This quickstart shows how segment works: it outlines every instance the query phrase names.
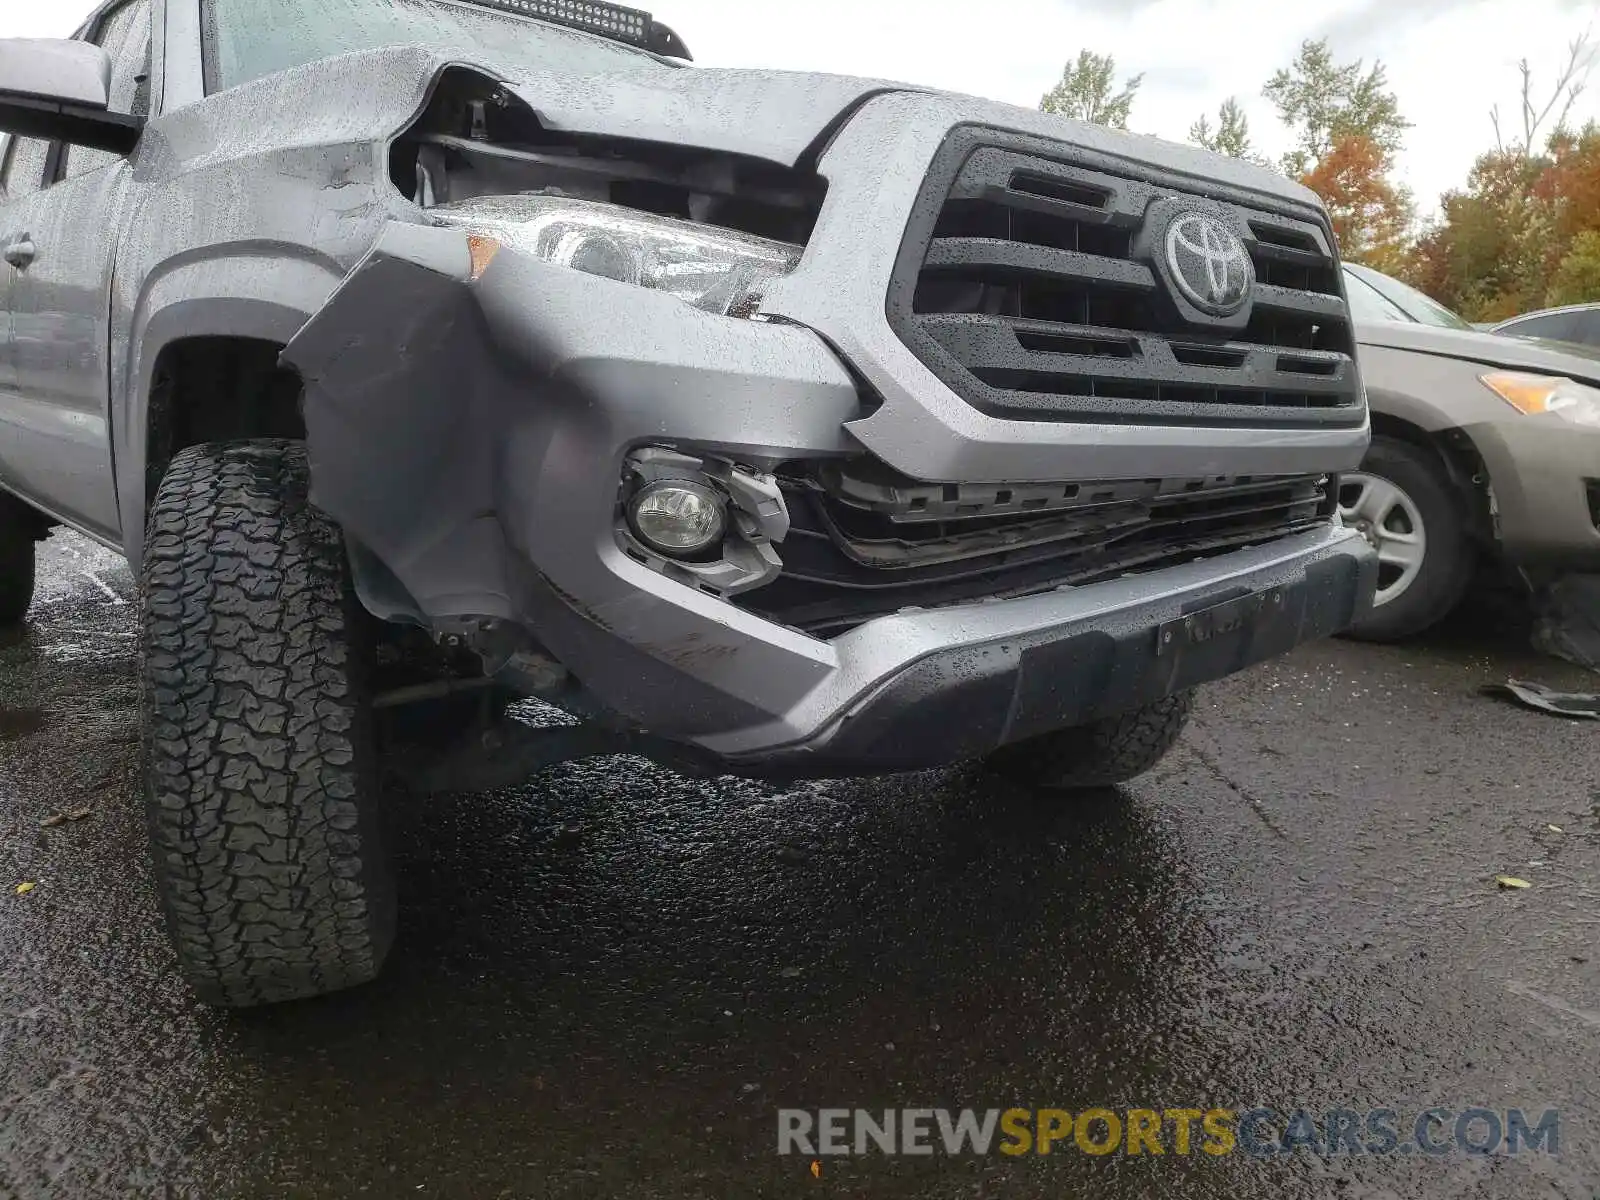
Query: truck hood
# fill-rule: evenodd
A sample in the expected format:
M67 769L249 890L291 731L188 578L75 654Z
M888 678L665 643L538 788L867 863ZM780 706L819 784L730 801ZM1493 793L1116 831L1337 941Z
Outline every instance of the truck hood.
M1471 330L1456 330L1413 323L1381 321L1357 326L1358 344L1435 355L1497 367L1570 377L1592 383L1600 381L1600 354L1586 347L1566 343L1520 338Z
M754 157L791 167L821 143L839 123L865 101L880 93L929 90L887 80L769 70L684 68L585 75L545 71L511 83L512 90L538 113L546 127L567 132L682 144Z
M182 108L151 123L141 153L149 171L168 169L162 159L170 152L185 170L291 146L329 145L367 135L388 138L420 112L443 74L453 68L472 70L498 80L535 111L546 128L567 133L641 140L737 154L793 168L821 150L834 132L873 97L910 93L960 102L941 104L938 117L1014 129L1206 181L1231 185L1320 208L1312 192L1277 173L1205 150L979 98L885 79L787 71L719 68L678 68L649 63L612 70L570 71L543 64L535 68L495 61L474 50L401 45L360 51L292 68L216 94L197 105L195 120L179 119ZM240 136L218 138L215 131L237 122Z
M1209 181L1226 183L1320 207L1314 193L1271 170L1195 147L945 90L880 78L777 70L643 65L612 70L573 72L542 64L532 67L496 62L480 54L413 46L360 51L283 73L283 82L300 74L305 81L294 90L316 97L322 77L337 91L383 92L397 80L422 77L432 83L446 67L467 67L497 78L537 113L546 127L568 133L634 139L744 155L791 167L821 150L834 132L867 101L885 94L910 93L961 100L967 120L1021 130Z
M575 133L607 135L687 145L742 154L790 166L816 150L864 103L887 93L913 93L961 100L967 120L1025 131L1204 180L1229 184L1319 207L1315 194L1277 173L1248 162L1156 138L959 93L890 80L805 72L718 68L629 70L589 76L543 71L510 84L549 127Z

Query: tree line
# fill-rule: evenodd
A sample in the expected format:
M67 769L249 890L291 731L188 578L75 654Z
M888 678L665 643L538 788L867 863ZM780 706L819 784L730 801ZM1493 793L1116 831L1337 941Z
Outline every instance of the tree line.
M1275 162L1256 151L1246 115L1236 96L1223 100L1216 113L1199 115L1189 130L1189 140L1210 150L1276 169L1312 188L1325 202L1343 257L1404 279L1474 322L1496 320L1542 307L1600 300L1600 128L1592 120L1575 129L1570 118L1596 64L1597 51L1588 31L1571 41L1563 68L1542 88L1526 60L1520 62L1520 106L1513 116L1492 108L1487 115L1494 142L1476 161L1463 186L1442 195L1437 213L1421 220L1414 195L1396 175L1396 159L1411 123L1404 118L1381 61L1337 61L1325 39L1303 41L1295 60L1268 78L1261 91L1292 136L1291 148ZM1119 77L1114 57L1083 49L1039 104L1043 111L1127 129L1143 76Z

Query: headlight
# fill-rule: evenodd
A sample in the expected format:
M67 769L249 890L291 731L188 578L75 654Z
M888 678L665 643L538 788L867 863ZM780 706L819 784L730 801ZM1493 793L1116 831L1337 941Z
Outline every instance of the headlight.
M1513 407L1526 414L1551 413L1580 426L1600 428L1600 390L1574 381L1569 378L1510 372L1497 372L1482 376L1481 381Z
M671 294L698 308L721 316L748 317L758 310L766 284L793 271L803 251L799 246L590 201L548 196L511 196L475 199L431 208L428 214L440 222L463 228L473 235L474 272L479 276L502 244L558 265Z

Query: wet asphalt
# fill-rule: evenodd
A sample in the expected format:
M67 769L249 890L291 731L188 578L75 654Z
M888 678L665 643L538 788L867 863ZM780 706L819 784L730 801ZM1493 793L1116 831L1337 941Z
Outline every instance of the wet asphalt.
M396 802L404 933L380 983L330 1000L240 1016L200 1008L176 981L148 882L138 795L133 586L115 556L61 535L44 546L39 597L26 632L0 647L0 1197L1106 1197L1594 1197L1600 1180L1600 725L1566 722L1478 696L1478 686L1513 674L1570 686L1596 677L1525 653L1472 622L1406 649L1323 643L1210 689L1185 743L1154 776L1072 812L972 770L794 787L692 781L630 758L553 769L517 793ZM1560 1108L1562 1154L1439 1157L947 1157L810 1161L775 1154L778 1107L1094 1107ZM1534 886L1501 891L1501 872ZM54 813L84 817L42 830Z

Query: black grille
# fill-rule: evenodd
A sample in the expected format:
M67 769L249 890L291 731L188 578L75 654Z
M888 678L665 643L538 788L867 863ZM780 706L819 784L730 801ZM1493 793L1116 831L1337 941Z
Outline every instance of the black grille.
M1342 278L1330 231L1316 211L1188 177L1173 176L1049 141L969 125L956 131L938 154L903 245L888 300L889 323L925 364L970 405L994 415L1020 419L1302 427L1359 426L1365 414ZM1230 320L1192 320L1162 278L1152 233L1160 214L1180 208L1208 212L1230 226L1246 244L1258 279L1245 311Z
M1057 484L951 485L918 483L870 459L794 469L780 477L793 525L780 550L785 569L778 581L736 598L742 607L807 632L829 636L908 607L931 608L1002 597L1015 597L1179 563L1327 524L1337 495L1328 477L1221 477Z

